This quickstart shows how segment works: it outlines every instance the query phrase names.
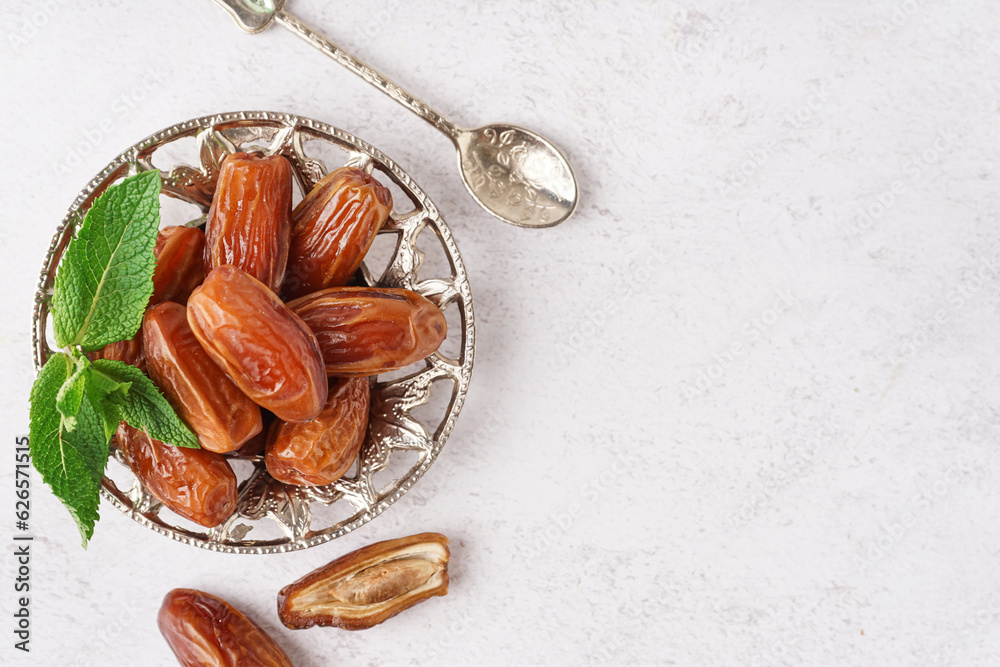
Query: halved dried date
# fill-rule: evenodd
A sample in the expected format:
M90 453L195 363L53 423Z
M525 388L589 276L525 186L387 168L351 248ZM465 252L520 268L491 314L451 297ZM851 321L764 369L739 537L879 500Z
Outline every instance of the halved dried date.
M124 454L133 472L152 494L168 508L178 514L205 527L213 527L221 524L235 509L237 502L237 480L229 464L223 456L203 449L183 448L165 444L121 421L117 433L117 445Z
M245 615L221 598L194 589L174 589L166 595L158 615L158 627L182 667L293 667L289 657L265 631Z
M289 302L288 306L304 321L315 334L321 349L327 374L333 376L367 376L409 365L432 354L440 345L447 333L447 323L440 309L424 297L410 290L389 288L341 287L326 289Z
M360 265L379 230L386 221L392 209L391 192L365 171L349 167L343 167L330 173L317 184L296 207L293 216L291 242L284 290L287 298L299 297L324 288L345 285Z
M187 310L188 321L195 336L212 359L247 396L285 421L308 421L320 414L328 395L328 387L321 354L315 336L299 317L292 313L271 290L248 274L233 266L226 265L214 269L190 297Z
M269 431L265 461L268 473L280 482L298 485L324 485L332 483L347 473L357 456L366 435L370 397L370 386L366 377L336 379L331 384L327 401L319 416L307 422L297 423L275 422Z
M213 452L224 453L236 450L262 429L260 408L236 386L233 382L212 360L198 341L188 324L185 307L177 303L167 302L148 309L145 315L143 329L143 343L148 373L180 416L197 435L202 447Z
M170 226L160 230L155 244L156 266L153 279L154 291L149 305L154 305L166 301L173 301L184 304L192 291L204 280L205 274L204 258L205 236L202 230L194 227Z
M277 294L280 290L285 274L290 239L292 190L292 171L290 163L283 156L240 152L227 156L222 164L214 198L207 218L205 260L206 272L222 265L234 265L261 281Z
M417 535L376 543L346 555L310 573L294 583L283 588L278 595L278 612L283 624L292 629L308 628L316 625L339 627L350 631L369 628L430 597L446 595L448 586L447 568L450 556L447 537L437 533L423 533Z

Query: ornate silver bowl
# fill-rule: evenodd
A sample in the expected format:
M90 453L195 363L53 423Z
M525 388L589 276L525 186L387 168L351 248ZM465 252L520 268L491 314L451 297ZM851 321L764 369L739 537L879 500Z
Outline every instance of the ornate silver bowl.
M127 175L154 169L161 170L163 189L162 204L191 209L187 221L208 211L222 158L228 153L251 148L290 159L301 194L308 191L329 169L323 160L364 168L393 190L394 210L361 270L368 285L411 288L440 306L449 320L449 332L442 349L419 364L373 379L368 434L353 472L330 486L298 487L279 483L268 476L261 457L231 460L240 480L238 508L225 523L207 530L165 509L132 474L117 449L103 481L102 496L140 524L176 540L202 548L230 553L275 553L307 548L338 538L378 516L410 489L433 463L453 429L467 393L473 364L475 334L472 298L468 278L451 232L431 200L392 159L355 136L321 122L289 114L253 111L206 116L174 125L137 143L113 160L78 196L54 236L42 268L34 311L34 359L37 372L54 349L47 326L49 299L56 269L82 215L107 187ZM185 147L196 167L181 162ZM385 248L384 265L375 254L376 246ZM163 220L174 225L185 220Z

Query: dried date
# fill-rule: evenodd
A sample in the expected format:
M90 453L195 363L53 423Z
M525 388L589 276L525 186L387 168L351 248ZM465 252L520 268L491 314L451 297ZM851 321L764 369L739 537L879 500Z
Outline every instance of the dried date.
M205 272L222 265L234 265L261 281L277 294L280 290L285 276L291 231L292 173L291 164L282 156L240 152L227 156L221 167L216 190L206 224Z
M432 596L447 595L449 551L447 537L437 533L423 533L417 535L376 543L346 555L312 572L281 590L278 597L278 612L283 624L292 629L308 628L316 625L338 627L349 630L358 630L372 627Z
M87 357L92 361L99 359L109 359L121 361L127 364L135 366L141 370L146 371L146 363L143 350L142 332L141 328L132 339L110 343L100 350L88 353Z
M166 301L173 301L184 304L192 291L204 280L205 274L204 258L205 236L202 230L194 227L170 226L159 231L155 246L156 266L153 279L154 291L149 305L154 305Z
M152 494L172 511L202 526L213 527L222 523L235 509L237 502L237 480L229 464L223 456L203 449L188 449L165 444L121 421L117 433L117 443L133 472Z
M265 410L261 410L262 422L263 424L261 432L252 437L237 450L236 450L229 455L240 458L247 458L262 457L264 454L268 435L271 427L277 419L270 411Z
M447 332L447 323L441 310L423 296L405 289L384 289L360 287L327 288L288 303L289 308L299 316L315 334L322 352L327 374L331 376L367 376L406 366L427 357L439 347Z
M180 416L197 435L202 447L212 452L223 453L235 450L263 429L260 408L237 387L232 381L212 360L198 341L188 324L185 307L177 303L165 302L146 310L143 327L143 343L148 373Z
M258 625L223 599L203 592L191 589L174 589L166 595L158 615L158 627L182 667L293 667L290 659L275 641Z
M357 456L366 435L370 397L370 387L366 377L335 379L330 386L328 399L321 413L315 419L300 423L274 422L268 435L265 462L269 474L280 482L298 485L324 485L333 483L347 473Z
M392 209L391 192L365 171L356 168L344 167L329 174L318 183L295 208L293 216L290 251L284 289L287 298L296 298L324 288L345 285L360 265L379 230L386 221Z
M266 286L234 266L224 265L213 270L189 299L187 311L188 321L195 336L212 359L248 397L286 422L308 421L320 414L328 395L328 387L318 343L310 329Z

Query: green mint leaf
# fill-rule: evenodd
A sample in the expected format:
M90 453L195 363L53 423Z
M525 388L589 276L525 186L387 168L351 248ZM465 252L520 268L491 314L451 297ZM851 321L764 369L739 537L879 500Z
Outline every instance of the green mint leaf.
M43 367L31 390L30 425L30 452L34 465L43 479L67 508L77 524L85 548L92 535L98 517L101 480L109 455L108 442L101 421L89 399L82 400L77 413L75 427L71 432L64 429L62 416L57 407L57 396L66 380L74 374L76 363L66 354L56 354L51 356Z
M117 360L98 360L93 362L92 367L115 381L123 383L131 382L127 397L119 406L122 419L135 428L146 431L154 439L176 446L190 448L200 448L197 437L177 415L152 381L141 370Z
M109 343L133 337L141 324L142 316L153 290L152 278L155 265L154 247L159 223L159 195L161 187L159 171L153 170L130 177L110 187L94 202L62 259L54 282L51 308L55 340L62 347L79 345L84 351L100 349Z
M122 419L120 406L110 402L99 402L87 396L85 401L89 403L103 429L104 437L108 440L116 433L119 423Z
M56 396L56 407L61 416L62 428L67 431L74 430L76 423L76 416L79 412L84 398L84 392L86 384L86 373L88 362L86 358L82 356L75 360L76 366L70 377L66 379L59 389Z
M91 365L87 368L86 377L86 392L96 412L103 422L106 435L109 439L116 431L121 418L121 406L126 401L132 382L118 382Z
M89 365L87 375L87 392L99 401L107 400L120 405L126 398L132 385L131 381L121 382L100 371L96 366Z

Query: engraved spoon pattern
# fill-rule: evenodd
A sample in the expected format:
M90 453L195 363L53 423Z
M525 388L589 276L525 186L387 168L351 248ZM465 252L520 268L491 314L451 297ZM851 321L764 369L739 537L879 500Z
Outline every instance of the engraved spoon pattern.
M564 156L549 142L535 133L515 125L493 124L471 130L459 128L389 79L345 51L299 19L284 10L285 0L214 0L230 13L240 28L249 33L260 32L276 21L419 116L450 138L458 150L459 169L466 187L475 200L492 215L513 225L538 228L554 226L568 219L578 203L578 185L572 170Z

